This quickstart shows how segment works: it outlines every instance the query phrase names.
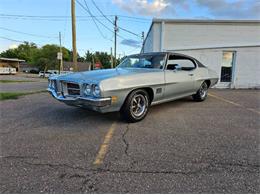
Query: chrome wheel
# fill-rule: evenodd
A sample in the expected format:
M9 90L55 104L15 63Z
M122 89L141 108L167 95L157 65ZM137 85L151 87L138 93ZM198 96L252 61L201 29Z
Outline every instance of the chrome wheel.
M201 86L199 90L200 97L203 99L207 96L208 88L207 84L204 82Z
M131 101L131 105L130 110L131 114L136 118L138 118L144 115L147 111L148 105L148 101L147 97L141 94L135 94Z

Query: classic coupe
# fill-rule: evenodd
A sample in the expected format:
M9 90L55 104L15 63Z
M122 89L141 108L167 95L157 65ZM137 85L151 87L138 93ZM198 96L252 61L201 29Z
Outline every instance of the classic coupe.
M150 106L182 98L191 95L194 101L204 101L207 96L208 88L212 87L218 82L218 78L217 74L192 57L182 54L167 52L155 52L153 53L145 53L127 56L116 68L73 73L65 75L55 76L49 78L48 90L54 98L68 105L82 107L103 113L109 112L120 111L122 118L129 122L136 122L144 119L148 112Z

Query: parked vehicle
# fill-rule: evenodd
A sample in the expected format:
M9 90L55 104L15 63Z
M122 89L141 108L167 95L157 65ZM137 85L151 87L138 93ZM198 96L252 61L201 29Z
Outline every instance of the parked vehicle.
M0 74L3 74L1 75L6 74L16 74L17 72L16 73L16 68L6 67L0 67Z
M147 53L127 56L115 69L106 69L83 72L60 76L54 76L49 79L49 83L48 90L54 98L69 105L83 107L103 113L116 111L120 111L123 118L130 122L136 122L145 118L150 106L182 98L191 95L195 101L203 101L207 98L208 88L218 83L218 77L216 73L203 65L197 60L191 57L181 54L166 52L160 52L156 53Z
M43 77L47 78L52 74L54 73L48 71L44 72L45 71L40 71L39 73L39 77L41 77L45 78Z

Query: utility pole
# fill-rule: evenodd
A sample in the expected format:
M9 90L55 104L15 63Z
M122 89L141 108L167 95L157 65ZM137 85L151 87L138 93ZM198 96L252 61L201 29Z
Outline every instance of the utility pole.
M116 55L116 51L117 47L116 49L117 45L117 33L118 29L117 24L118 17L116 16L115 15L114 28L114 58L115 56L114 68L116 65L116 60L117 62L116 58L117 60Z
M93 54L92 56L92 70L96 69L95 68L95 62Z
M73 54L73 71L78 71L77 60L77 55L76 40L76 26L75 11L75 0L71 0L71 9L72 25L72 38Z
M114 64L113 60L113 56L112 47L111 48L111 68L113 68L113 62Z
M144 30L142 33L142 46L141 53L144 53Z
M63 56L62 51L61 38L61 32L59 32L59 36L60 50L60 60L59 73L60 75L60 71L63 71Z

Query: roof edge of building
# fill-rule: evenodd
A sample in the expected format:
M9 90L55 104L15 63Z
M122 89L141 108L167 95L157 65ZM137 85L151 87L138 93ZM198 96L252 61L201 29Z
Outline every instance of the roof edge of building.
M259 44L249 45L228 45L218 46L202 47L192 47L182 48L168 49L164 51L179 51L194 50L198 50L213 49L222 49L237 48L255 47L260 47L260 42Z
M260 20L244 20L226 19L219 20L211 19L169 19L157 18L153 18L152 23L158 23L162 22L169 23L213 23L211 24L218 23L243 23L250 24L248 23L260 24Z
M0 57L0 60L10 61L19 62L24 62L26 61L21 59L15 58L8 58Z

